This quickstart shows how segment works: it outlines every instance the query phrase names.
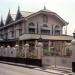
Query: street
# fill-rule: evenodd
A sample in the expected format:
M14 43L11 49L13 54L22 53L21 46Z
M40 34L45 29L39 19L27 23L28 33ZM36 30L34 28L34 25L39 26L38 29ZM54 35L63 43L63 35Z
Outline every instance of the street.
M5 64L0 63L0 75L57 75L59 74L54 74L41 71L29 68L22 67L16 66Z

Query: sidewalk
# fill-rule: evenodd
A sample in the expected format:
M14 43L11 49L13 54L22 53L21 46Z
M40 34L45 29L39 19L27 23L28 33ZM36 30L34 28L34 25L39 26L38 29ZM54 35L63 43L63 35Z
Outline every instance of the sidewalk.
M73 73L71 69L67 68L62 67L64 68L58 67L54 68L56 67L41 67L30 65L17 63L10 62L0 61L0 63L12 65L17 66L28 68L40 71L51 73L57 75L75 75L75 73Z

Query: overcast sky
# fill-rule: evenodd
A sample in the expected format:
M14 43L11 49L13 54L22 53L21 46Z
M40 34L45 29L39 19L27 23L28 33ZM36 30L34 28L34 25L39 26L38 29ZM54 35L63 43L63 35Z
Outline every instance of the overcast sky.
M0 18L1 16L2 15L4 19L6 18L9 8L11 13L16 13L17 12L18 4L20 6L20 10L27 11L33 11L31 12L37 11L43 9L45 3L46 8L50 10L55 12L65 20L68 22L69 22L68 29L69 30L67 30L69 35L73 35L72 34L75 28L75 0L0 0Z

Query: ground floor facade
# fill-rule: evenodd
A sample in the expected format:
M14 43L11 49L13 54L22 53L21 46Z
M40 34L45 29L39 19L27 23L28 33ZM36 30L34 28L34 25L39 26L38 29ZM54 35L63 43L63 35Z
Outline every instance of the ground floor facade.
M30 34L25 34L21 36L17 39L9 40L5 40L0 42L0 45L6 47L9 45L9 46L13 47L17 44L19 47L19 52L22 53L23 53L24 45L27 44L29 45L29 51L28 56L29 54L31 58L31 54L33 57L37 55L37 51L36 53L37 50L38 44L40 42L44 45L42 46L43 52L43 56L61 56L66 57L64 56L68 57L66 56L71 56L71 49L70 51L67 47L67 44L66 43L72 42L70 41L74 38L70 36L54 36L44 35Z

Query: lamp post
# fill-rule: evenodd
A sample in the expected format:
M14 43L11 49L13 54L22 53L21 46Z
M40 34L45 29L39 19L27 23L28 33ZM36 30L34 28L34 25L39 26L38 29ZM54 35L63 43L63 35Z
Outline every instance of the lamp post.
M75 74L75 32L74 30L73 35L74 38L71 42L72 55L71 57L72 63L72 72L74 72Z

